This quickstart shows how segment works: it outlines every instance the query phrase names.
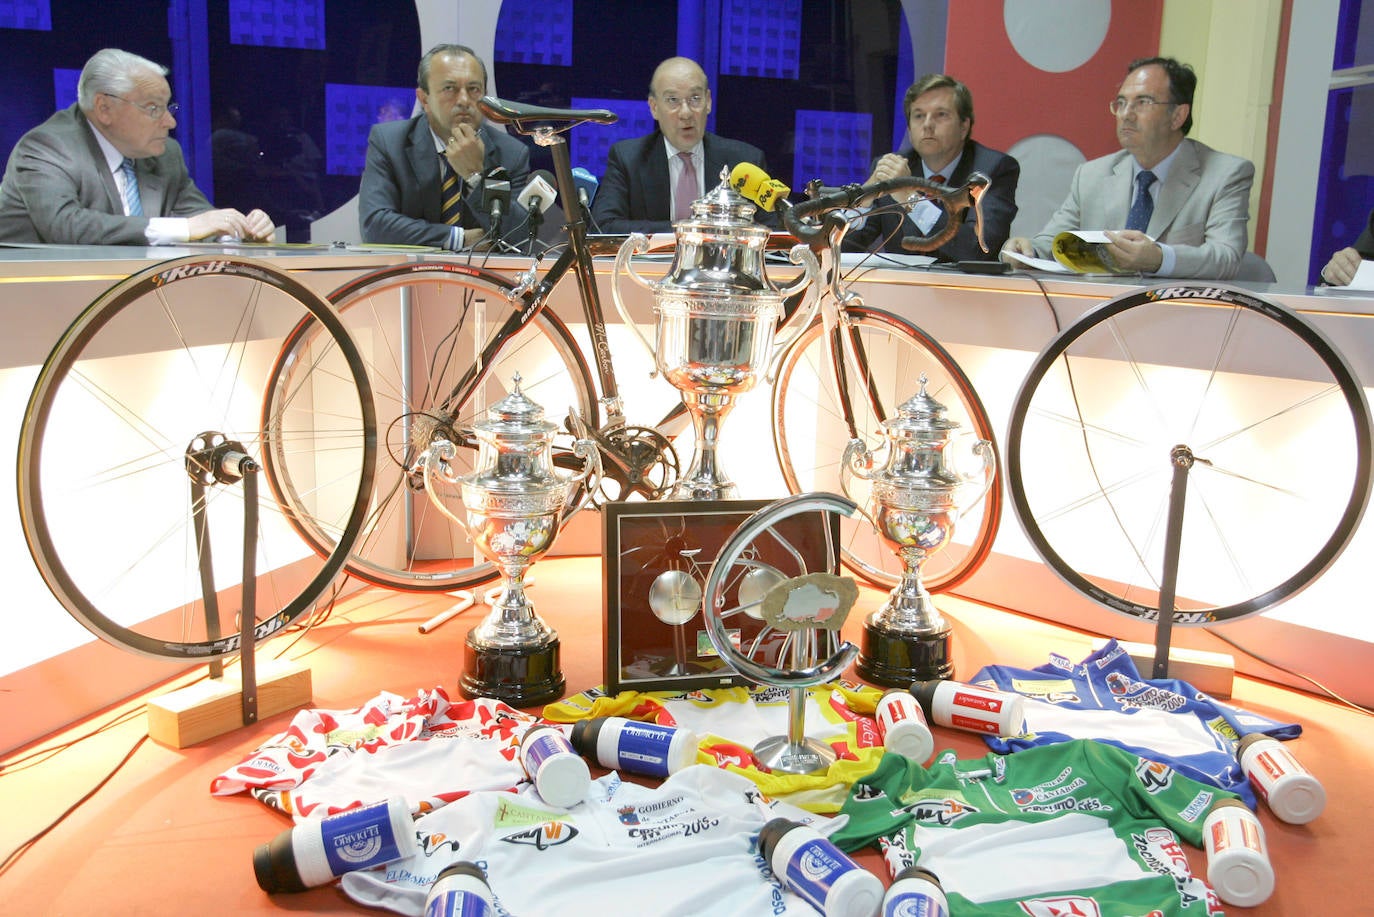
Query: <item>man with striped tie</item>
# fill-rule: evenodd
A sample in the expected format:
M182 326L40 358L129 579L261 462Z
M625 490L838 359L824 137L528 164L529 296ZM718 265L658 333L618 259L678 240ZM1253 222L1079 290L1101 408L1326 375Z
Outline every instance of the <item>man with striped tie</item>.
M508 176L510 196L501 219L503 241L518 247L527 236L527 213L515 200L529 177L529 149L518 139L486 122L476 102L487 92L487 68L469 47L442 43L425 54L418 67L416 96L423 111L407 120L385 122L372 126L359 193L360 232L365 242L422 245L460 251L487 240L491 213L483 204L484 186L493 169L504 168Z
M76 244L158 245L208 239L270 240L274 229L271 219L260 209L244 214L234 209L214 209L189 176L179 145L168 134L177 124L165 67L120 49L102 49L88 60L78 81L78 103L55 114L23 136L12 151L0 187L0 241Z

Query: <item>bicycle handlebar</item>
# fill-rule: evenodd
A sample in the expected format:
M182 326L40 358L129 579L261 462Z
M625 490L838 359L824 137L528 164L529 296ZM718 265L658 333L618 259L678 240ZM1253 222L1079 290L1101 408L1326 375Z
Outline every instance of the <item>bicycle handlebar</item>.
M987 251L982 235L981 198L991 182L983 173L973 172L965 184L958 188L936 185L921 177L903 176L866 185L848 184L831 193L819 196L785 208L783 216L785 228L803 243L815 249L826 247L836 232L843 232L850 221L836 211L855 208L865 197L875 197L901 190L913 191L923 200L930 200L940 205L951 216L943 229L929 236L907 236L902 239L902 248L915 252L933 251L956 235L967 211L972 206L977 218L977 233L980 247ZM871 209L868 213L883 212L895 207L905 209L914 201Z

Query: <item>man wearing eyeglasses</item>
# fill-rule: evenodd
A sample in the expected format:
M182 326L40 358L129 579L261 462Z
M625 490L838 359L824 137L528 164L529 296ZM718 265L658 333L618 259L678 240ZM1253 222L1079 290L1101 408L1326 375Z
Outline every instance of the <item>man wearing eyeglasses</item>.
M0 187L0 241L75 244L158 245L205 239L266 240L273 236L272 220L261 209L245 214L233 209L214 209L189 176L179 145L168 134L177 124L165 67L120 49L102 49L88 60L78 81L78 103L55 114L23 136L12 150Z
M691 203L719 185L722 168L730 169L742 162L750 162L766 172L764 153L753 145L708 133L706 127L711 108L711 95L703 69L691 59L674 56L657 65L649 86L648 105L659 128L647 136L617 142L611 148L593 205L594 227L605 233L670 232L674 221L691 218ZM756 217L765 216L764 223L776 217L757 212Z
M486 66L469 46L441 43L423 55L418 68L416 96L422 111L408 120L385 122L372 126L359 193L360 231L365 242L432 246L459 252L489 241L490 213L483 205L484 181L497 166L506 169L510 195L501 219L502 239L517 246L527 234L527 211L515 201L530 176L529 148L507 132L487 123L478 105L488 86Z
M1248 206L1255 167L1248 160L1220 152L1186 136L1192 125L1191 107L1197 78L1191 68L1168 57L1133 61L1115 99L1109 104L1123 151L1083 163L1074 173L1068 197L1035 239L1011 238L1003 250L1049 259L1053 237L1063 230L1104 230L1112 241L1104 251L1121 270L1161 276L1216 279L1234 278L1247 247Z

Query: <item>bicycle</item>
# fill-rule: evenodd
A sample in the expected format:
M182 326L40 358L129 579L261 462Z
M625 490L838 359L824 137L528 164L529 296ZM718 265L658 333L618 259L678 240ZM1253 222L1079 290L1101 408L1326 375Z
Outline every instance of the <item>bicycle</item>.
M19 471L21 520L38 568L60 602L98 636L152 655L207 659L234 651L238 642L205 623L204 590L232 602L237 585L215 587L201 575L194 520L167 494L186 486L188 441L206 430L240 446L261 465L269 486L260 503L257 569L275 575L256 625L259 638L280 629L312 605L341 568L369 583L410 591L454 591L492 579L497 571L474 556L462 533L430 508L415 461L439 437L458 445L459 466L476 454L470 425L501 397L518 367L528 396L589 430L601 449L608 485L572 505L657 496L670 486L680 466L670 438L688 423L679 396L652 426L627 423L591 258L617 250L625 237L589 237L583 212L567 205L565 248L542 275L535 266L513 278L453 259L437 257L379 269L338 287L323 304L317 295L265 264L233 256L192 256L140 272L96 300L45 362L21 432ZM776 448L789 489L847 490L837 473L849 438L878 446L881 425L924 370L956 419L982 438L995 439L986 413L967 379L940 345L907 321L861 304L844 291L835 272L821 312L780 356L772 407ZM560 201L578 201L564 132L584 123L613 123L610 111L550 109L485 97L482 110L551 150ZM944 550L927 572L930 589L946 588L969 576L992 547L1001 494L991 493L969 550ZM186 379L148 387L136 362L111 379L101 362L130 339L139 353L158 346L183 358ZM836 263L838 224L827 215L843 201L798 204L793 231ZM870 526L860 524L845 533L845 559L863 575L881 581L892 559ZM590 361L567 325L548 307L551 294L570 272L575 276L590 345ZM947 189L904 178L868 190L910 189L958 214L977 203L973 188ZM218 417L202 422L192 406L170 406L169 390L203 384ZM103 492L102 502L59 509L50 492L82 487ZM150 619L148 583L180 580L179 590ZM124 524L156 504L164 517L153 531L134 533ZM126 468L156 466L160 484L134 487ZM98 576L76 569L103 553L114 555ZM223 355L201 344L231 342ZM237 490L216 486L210 497ZM780 324L801 321L794 310ZM213 447L200 460L219 460Z
M513 279L468 264L433 260L381 269L342 286L328 297L355 336L383 342L368 367L378 399L379 437L385 443L373 505L347 565L349 572L377 585L416 591L446 591L470 586L495 575L489 565L477 562L457 528L440 525L426 509L412 467L432 439L442 436L469 454L476 443L465 429L502 395L516 367L530 398L557 411L568 405L598 440L611 489L595 495L596 501L657 497L671 485L681 466L670 439L687 421L675 391L671 408L651 426L627 423L591 257L618 250L625 236L588 236L585 217L576 203L566 208L566 247L542 275L533 267ZM932 373L938 390L953 393L951 413L985 438L993 438L987 415L966 377L933 339L898 317L865 307L833 282L836 321L808 324L781 359L774 416L784 477L790 489L837 489L842 444L855 435L874 444L879 422L889 415L921 367ZM583 123L613 123L615 115L609 111L550 109L485 97L480 104L488 119L511 126L551 152L560 201L577 202L565 132ZM330 354L308 321L286 341L264 406L263 429L291 426L297 392L318 387ZM306 539L326 551L342 531L339 519L312 507L313 465L296 481L292 439L268 437L267 478ZM832 413L843 427L835 443L806 458L790 443L804 404L810 412ZM551 294L570 271L575 276L593 359L588 360L565 323L547 307ZM964 564L954 551L945 570L931 571L935 588L963 580L989 550L1000 501L994 498L984 512L977 545ZM836 390L819 377L829 360L823 349L841 324L845 328L847 369L840 374L838 402L803 401L803 388ZM896 582L896 570L880 545L857 528L845 552L865 576ZM971 190L932 187L919 178L887 182L869 191L916 190L958 214L975 202ZM805 222L796 227L816 249L829 249L830 226ZM387 319L398 308L406 316L398 326L408 337L385 342ZM330 432L322 427L305 437L317 451ZM943 235L919 242L937 246L959 226L955 219ZM885 362L874 369L866 359L881 352ZM849 398L850 379L865 398ZM800 217L823 210L802 204Z

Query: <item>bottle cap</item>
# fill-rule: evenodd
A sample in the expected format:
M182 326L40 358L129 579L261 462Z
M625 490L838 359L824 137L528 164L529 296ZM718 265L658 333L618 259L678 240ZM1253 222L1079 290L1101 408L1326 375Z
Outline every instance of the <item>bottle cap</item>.
M467 876L479 879L483 882L487 882L487 877L483 869L475 863L467 861L457 861L443 868L436 878L435 884L447 877L454 876Z
M1261 732L1251 732L1240 738L1239 742L1236 749L1236 755L1238 760L1246 750L1259 742L1270 739L1271 737Z
M607 717L595 717L590 719L578 721L572 727L570 737L570 743L577 752L585 758L598 761L597 744L599 735L607 720Z
M933 707L933 701L935 690L946 680L940 679L913 682L910 688L910 692L920 705L925 716L929 722L934 722Z
M259 845L253 852L253 866L256 879L260 887L269 894L284 892L301 892L307 889L297 869L292 841L292 830L287 828L269 842Z
M758 841L759 851L765 862L771 862L772 854L777 844L785 834L795 828L800 827L800 823L784 817L777 817L766 823L760 831Z
M934 873L927 869L917 865L913 865L902 870L893 878L893 884L904 879L922 879L929 882L942 890L941 884L938 878Z

